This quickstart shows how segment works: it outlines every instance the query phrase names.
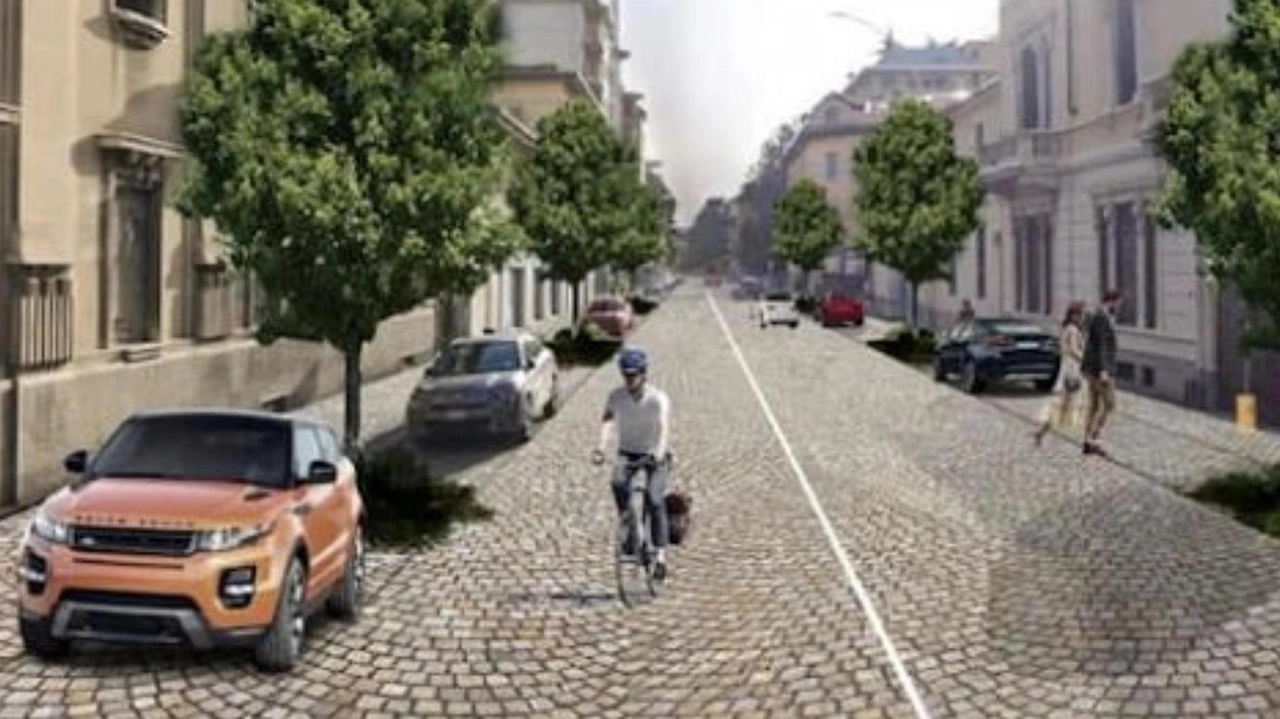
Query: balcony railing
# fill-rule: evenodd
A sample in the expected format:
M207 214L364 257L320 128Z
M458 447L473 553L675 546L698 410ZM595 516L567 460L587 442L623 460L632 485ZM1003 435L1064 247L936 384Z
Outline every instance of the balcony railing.
M1064 147L1062 135L1059 131L1045 130L1027 130L982 146L979 151L980 164L984 167L992 167L1008 162L1016 162L1020 164L1051 162L1062 156Z
M53 368L66 363L73 357L73 302L71 282L66 265L18 265L12 267L14 312L14 337L9 349L11 361L18 368L24 370Z
M197 304L195 338L199 340L214 340L224 338L231 334L236 324L236 317L233 288L235 287L225 266L221 264L201 264L196 266L196 288Z

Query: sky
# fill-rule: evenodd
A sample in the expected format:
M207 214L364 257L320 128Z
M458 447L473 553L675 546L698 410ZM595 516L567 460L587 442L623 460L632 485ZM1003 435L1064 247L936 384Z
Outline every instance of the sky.
M850 73L874 61L884 36L860 23L828 16L833 10L854 14L881 30L891 30L898 41L908 44L992 36L998 28L998 0L621 0L622 47L632 52L623 69L628 90L643 93L649 118L646 130L646 155L661 162L661 171L678 198L678 222L689 223L707 197L735 195L761 146L776 127L806 111L827 93L843 88Z

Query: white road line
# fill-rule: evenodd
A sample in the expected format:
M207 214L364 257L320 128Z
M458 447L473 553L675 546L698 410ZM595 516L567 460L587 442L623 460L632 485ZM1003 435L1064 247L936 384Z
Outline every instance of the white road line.
M913 680L903 663L848 555L791 447L712 294L708 291L706 297L751 387L773 432L780 443L794 474L802 488L842 568L848 583L853 590L860 606L878 637L899 683L909 700L919 719L931 719L929 712Z

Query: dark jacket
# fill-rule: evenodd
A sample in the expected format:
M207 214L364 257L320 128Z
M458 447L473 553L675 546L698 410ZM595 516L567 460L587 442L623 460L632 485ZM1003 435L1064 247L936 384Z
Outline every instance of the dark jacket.
M1086 329L1086 340L1084 353L1080 369L1085 375L1095 377L1104 372L1113 377L1116 373L1117 353L1117 341L1114 320L1105 309L1099 309L1090 315Z

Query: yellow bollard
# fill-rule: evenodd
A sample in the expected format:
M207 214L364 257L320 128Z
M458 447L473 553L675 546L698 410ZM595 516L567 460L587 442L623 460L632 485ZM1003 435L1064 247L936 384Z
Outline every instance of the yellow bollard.
M1257 429L1256 406L1256 395L1245 393L1237 394L1236 401L1236 422L1239 429L1252 431Z

